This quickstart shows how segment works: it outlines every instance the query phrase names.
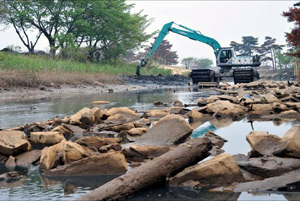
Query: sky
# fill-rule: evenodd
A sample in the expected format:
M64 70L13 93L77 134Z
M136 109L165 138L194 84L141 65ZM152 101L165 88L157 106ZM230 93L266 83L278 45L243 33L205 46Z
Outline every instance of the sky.
M158 0L154 1L141 0L137 1L131 0L127 0L127 3L135 5L132 11L137 12L143 10L142 14L147 15L149 19L152 18L153 22L145 31L149 33L161 29L164 24L173 21L178 24L180 24L195 30L199 30L204 35L214 38L220 43L222 47L229 47L231 41L241 42L242 36L253 36L259 38L259 43L262 44L265 36L270 36L276 38L278 44L286 44L285 33L290 31L293 27L293 23L288 23L286 18L282 16L282 12L288 10L296 1L162 1ZM208 58L215 60L212 48L207 45L187 38L174 33L170 33L164 38L173 44L172 50L177 52L180 60L187 57ZM24 47L13 28L10 28L0 32L0 49L12 45ZM43 38L38 44L36 49L47 51L48 42Z

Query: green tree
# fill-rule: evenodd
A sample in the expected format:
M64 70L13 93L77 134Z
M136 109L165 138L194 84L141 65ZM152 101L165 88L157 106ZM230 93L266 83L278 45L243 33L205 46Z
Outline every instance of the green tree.
M284 68L288 68L291 64L292 66L293 58L294 57L284 54L283 52L282 54L282 49L275 49L274 52L275 50L275 55L278 62L279 67L281 70L284 66Z
M189 69L204 68L211 67L213 65L213 61L211 59L207 58L199 58L190 57L182 59L181 63L184 65L185 65L185 67Z
M144 33L144 29L148 26L150 22L147 17L140 13L132 14L131 11L132 5L127 5L124 0L105 1L99 0L87 0L83 1L69 0L55 0L51 1L39 0L18 0L12 1L4 0L0 0L0 19L2 24L13 24L17 32L21 30L28 36L29 28L39 34L43 34L48 40L50 48L50 52L53 56L59 48L69 48L75 45L79 47L88 46L90 57L95 51L100 50L104 54L104 58L109 59L114 59L127 50L137 46L142 42L148 39L152 35ZM28 45L36 43L25 43Z
M258 38L256 38L252 36L243 36L242 39L242 43L238 43L232 40L230 46L232 47L237 51L243 55L251 55L256 51L258 43Z

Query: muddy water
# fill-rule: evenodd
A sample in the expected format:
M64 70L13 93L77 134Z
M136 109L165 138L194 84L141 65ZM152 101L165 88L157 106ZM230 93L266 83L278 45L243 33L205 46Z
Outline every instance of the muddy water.
M153 108L153 101L161 101L165 103L170 103L176 100L181 100L184 104L195 103L199 97L209 96L217 93L206 91L192 91L189 89L176 89L170 91L166 90L144 91L107 94L98 94L86 96L81 96L65 99L54 99L1 104L0 107L0 128L8 128L38 121L44 121L56 117L62 117L73 114L83 107L92 107L91 102L95 100L109 100L111 104L100 107L105 108L125 106L142 111ZM4 185L0 181L0 200L19 200L24 199L29 200L73 200L108 181L114 178L114 176L82 177L75 177L45 178L41 177L37 167L29 170L24 178L16 183ZM251 149L245 139L247 134L252 130L266 131L281 136L290 128L295 125L300 125L300 122L289 122L278 125L272 122L256 122L250 123L245 119L238 122L230 122L230 120L222 122L207 122L195 129L191 137L201 137L208 129L229 140L223 148L227 153L234 154L241 153L246 154ZM253 194L247 193L209 193L205 190L199 191L185 189L171 188L157 186L152 189L138 193L127 200L291 200L300 200L300 193L294 192L280 192ZM5 168L0 166L0 173L6 172Z

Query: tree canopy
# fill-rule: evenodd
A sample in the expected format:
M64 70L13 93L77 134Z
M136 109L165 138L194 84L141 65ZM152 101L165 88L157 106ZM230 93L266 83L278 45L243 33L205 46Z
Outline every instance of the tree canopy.
M204 68L211 67L213 65L213 61L211 59L207 58L199 58L190 57L182 59L181 63L184 65L185 65L186 68L191 69Z
M145 28L151 23L144 14L131 12L132 5L125 4L125 0L104 1L100 0L87 0L83 1L71 0L55 0L51 1L39 0L16 0L12 1L4 0L0 0L0 19L2 24L6 25L13 25L17 33L25 46L32 52L41 35L45 36L49 42L50 52L54 55L59 48L78 47L88 47L91 57L95 51L100 50L106 59L113 59L124 53L127 49L131 49L138 46L144 41L150 38L151 34L144 33ZM29 37L29 31L36 33L35 40Z
M283 16L286 17L287 17L288 22L294 22L294 27L291 31L290 33L286 33L286 37L289 44L291 46L294 48L294 51L290 53L288 53L289 55L294 56L298 58L300 58L300 18L300 8L296 7L299 6L300 6L300 4L298 3L297 3L293 5L295 6L291 8L290 7L289 11L283 12Z
M230 46L232 47L237 51L243 55L252 55L255 51L257 47L258 43L258 38L256 38L252 36L243 36L242 39L242 43L238 43L232 40Z

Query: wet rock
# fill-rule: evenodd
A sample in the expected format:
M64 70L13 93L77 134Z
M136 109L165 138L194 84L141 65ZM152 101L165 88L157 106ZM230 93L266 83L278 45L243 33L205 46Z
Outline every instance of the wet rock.
M175 107L171 107L166 110L169 111L170 114L175 114L184 115L188 113L188 110L186 110L179 106L173 106Z
M200 107L206 106L208 104L205 98L204 100L201 96L198 100L197 106L198 105Z
M140 136L146 133L148 130L147 128L133 128L129 130L128 133L129 135L134 136Z
M104 122L104 123L109 124L121 124L135 121L136 120L138 119L134 116L132 116L124 114L115 114L113 115L108 117Z
M122 146L118 143L114 143L112 144L106 145L99 148L99 152L102 153L106 153L110 151L120 151L122 150Z
M217 102L211 103L206 106L207 107L206 112L216 114L214 115L229 116L236 116L242 114L243 114L246 112L246 108L239 105L233 104L228 101L226 101L218 100Z
M169 186L183 186L195 188L193 187L199 187L209 185L209 186L216 185L223 185L230 184L234 182L240 182L244 180L241 172L236 162L233 157L229 154L224 153L215 157L214 158L196 165L187 168L173 177L169 181Z
M300 126L295 126L293 127L287 131L283 137L283 141L284 139L287 143L287 146L286 151L287 149L286 155L292 157L300 158Z
M185 120L185 119L180 116L172 114L165 117L160 120L151 128L149 130L146 134L142 135L139 139L136 140L136 143L138 143L150 145L167 145L178 144L182 142L188 137L189 137L193 129Z
M61 161L63 149L65 141L66 140L64 140L59 143L55 145L49 147L45 147L42 151L40 159L40 169L43 170L48 170L52 168L58 166L56 165L61 164Z
M168 105L160 101L156 101L152 104L154 104L154 106L159 107L165 107Z
M217 128L221 128L226 127L231 125L233 121L232 118L228 118L227 117L223 118L214 118L210 120L209 119L210 124Z
M93 105L97 105L110 104L110 101L93 101L92 103Z
M122 142L122 138L108 138L93 136L87 136L89 137L84 137L74 141L80 145L84 146L91 149L98 149L103 146L106 145Z
M61 133L64 137L68 139L69 138L72 136L73 136L74 132L68 127L67 128L66 124L61 124L63 125L58 126L51 130L54 132L58 132Z
M109 116L112 116L116 114L125 115L137 118L139 118L139 115L134 111L126 107L120 107L118 108L112 108L108 110L106 114Z
M93 111L90 109L85 107L85 108L82 109L75 114L70 117L70 124L74 125L78 125L83 128L88 128L92 126L95 122L95 117Z
M0 155L0 163L5 163L8 159L8 157L1 154Z
M102 120L103 114L99 108L97 107L92 108L91 110L95 117L95 123L100 123Z
M16 166L15 158L12 156L10 156L6 162L5 165L6 168L10 171L14 170Z
M44 173L45 176L72 176L77 175L75 176L84 175L111 175L122 174L126 172L128 168L127 165L125 158L123 154L119 152L108 152L110 153L105 153L98 155L91 156L69 164L62 166L56 168L51 170Z
M135 128L135 127L134 123L130 122L132 123L126 123L120 124L122 123L114 124L100 124L94 127L93 129L96 133L97 132L105 130L110 131L120 132L124 130L128 131L129 130L133 128Z
M207 131L205 135L210 140L212 144L218 148L222 148L225 142L229 142L227 140L214 133L210 131Z
M228 101L232 103L237 104L239 102L238 98L234 97L235 96L223 95L215 95L208 97L206 100L207 103L213 103L219 100Z
M62 124L62 126L69 130L70 130L74 133L72 134L81 134L86 130L83 129L78 126L67 124Z
M170 114L170 112L165 109L161 110L160 110L154 109L156 110L150 110L144 113L143 117L147 118L152 117L157 118L161 118L166 116Z
M93 153L92 151L78 144L73 142L68 141L64 143L63 148L63 160L64 164L67 164L72 162L77 161L81 159L92 155Z
M16 163L17 167L25 168L29 168L31 165L32 164L38 161L40 161L39 160L41 156L41 150L31 150L33 151L26 152L16 156L15 159L16 159Z
M273 105L271 104L255 104L251 105L251 107L249 113L251 115L256 115L260 116L264 115L271 114L273 107Z
M62 134L59 132L34 132L30 133L30 141L35 144L39 144L50 145L56 144L60 142L65 139L63 134Z
M284 104L278 102L274 102L272 105L272 111L274 111L274 113L280 113L280 112L288 110L287 106Z
M134 162L142 162L147 159L151 159L155 157L158 157L172 149L172 147L166 146L149 146L137 145L133 145L128 148L123 149L123 153L125 156L127 161L131 163Z
M246 138L252 149L256 152L262 155L266 156L270 155L274 155L279 154L285 150L287 146L287 142L283 140L279 137L275 135L269 134L268 132L258 131L253 131L248 134Z
M0 175L0 182L4 182L2 181L9 183L15 182L21 179L22 177L22 176L19 172L15 171L11 171Z
M0 131L0 153L7 156L14 155L31 150L31 144L25 138L23 135L23 132L19 131Z
M292 119L297 120L295 119L300 119L300 113L296 111L292 110L286 110L288 111L284 111L280 113L279 114L280 118L288 119Z
M85 133L84 136L94 136L108 138L117 138L119 133L114 131L101 131L101 132Z
M252 192L265 191L270 190L275 191L281 188L283 188L292 183L299 182L300 180L300 169L296 170L294 170L279 176L267 178L267 179L256 181L241 183L235 185L230 189L234 192L247 192L245 191Z
M26 136L30 136L28 135L32 132L40 132L49 131L49 125L45 123L32 123L34 124L26 125L24 127L24 134L25 132Z
M287 172L300 168L300 159L287 158L271 157L263 157L261 158L251 158L245 161L237 161L240 167L255 175L265 178L269 177L278 176L286 172Z
M184 106L182 102L180 101L175 101L173 104L173 106L183 107Z

